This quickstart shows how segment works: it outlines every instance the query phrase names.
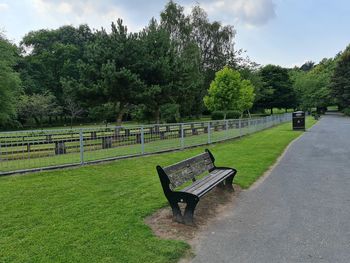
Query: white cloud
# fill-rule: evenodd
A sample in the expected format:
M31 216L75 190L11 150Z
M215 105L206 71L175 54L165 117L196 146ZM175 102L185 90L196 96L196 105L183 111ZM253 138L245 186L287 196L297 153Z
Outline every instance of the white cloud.
M140 29L129 20L126 13L123 9L115 4L107 4L98 1L88 0L73 1L45 0L31 0L33 8L43 21L47 22L47 27L51 28L54 27L58 27L64 24L78 25L81 24L87 24L92 28L98 29L102 27L109 29L112 21L116 21L118 18L122 18L127 26L132 31Z
M204 2L202 5L207 12L212 15L223 15L232 22L239 22L249 26L257 26L265 24L276 16L275 7L273 0L214 0L216 1Z
M8 4L4 3L0 3L0 11L5 11L9 9L9 8Z

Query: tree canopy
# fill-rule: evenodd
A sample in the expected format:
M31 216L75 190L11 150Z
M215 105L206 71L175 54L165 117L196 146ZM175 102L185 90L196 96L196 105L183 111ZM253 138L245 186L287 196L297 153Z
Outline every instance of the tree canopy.
M331 94L335 97L336 101L341 108L350 108L350 45L345 50L340 56L331 79L331 90L332 88Z
M210 86L208 91L208 95L204 97L204 102L207 108L212 111L217 111L219 110L224 112L224 120L228 111L231 110L242 112L251 108L253 104L254 98L254 90L249 80L242 80L239 72L231 69L226 65L224 68L216 73L215 78L212 82Z
M7 40L4 36L0 34L0 127L5 125L12 126L14 120L16 116L17 103L17 99L21 91L21 81L18 73L16 72L15 67L18 62L19 54L17 48Z

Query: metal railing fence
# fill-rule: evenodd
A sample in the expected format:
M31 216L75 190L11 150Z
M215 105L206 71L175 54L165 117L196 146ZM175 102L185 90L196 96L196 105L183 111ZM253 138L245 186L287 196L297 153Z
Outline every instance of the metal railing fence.
M116 127L48 130L0 132L0 175L41 170L80 165L109 160L162 152L208 144L239 137L265 129L284 122L291 121L293 116L289 113L251 119L234 119L200 122L148 125L120 126Z

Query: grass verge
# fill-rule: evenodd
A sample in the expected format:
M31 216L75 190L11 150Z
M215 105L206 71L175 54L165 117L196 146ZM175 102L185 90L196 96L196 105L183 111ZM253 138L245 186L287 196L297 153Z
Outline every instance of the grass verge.
M156 164L167 165L202 152L205 147L199 147L182 151L152 156L129 159L101 165L88 166L74 169L39 173L21 176L4 177L0 179L0 262L176 262L190 246L184 242L157 238L143 222L143 218L167 204L155 170ZM242 139L209 146L217 160L217 165L233 166L239 170L235 183L244 188L248 187L271 166L287 145L302 133L291 131L290 124L284 124L246 137ZM310 127L315 122L308 117L307 123Z

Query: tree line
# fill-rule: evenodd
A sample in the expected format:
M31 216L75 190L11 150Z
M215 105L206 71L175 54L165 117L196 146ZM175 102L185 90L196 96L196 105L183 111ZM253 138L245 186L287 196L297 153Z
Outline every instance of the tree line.
M235 50L235 29L232 25L223 26L219 21L210 21L206 12L199 6L194 6L190 14L186 15L183 7L170 0L161 12L159 22L153 17L147 26L138 32L128 32L127 27L120 18L109 29L91 29L88 25L66 26L51 30L44 29L30 32L24 36L19 45L12 44L3 33L0 37L0 128L5 129L24 126L33 121L38 127L48 123L58 124L70 120L71 123L78 118L92 122L100 121L121 123L125 118L139 121L174 122L184 118L193 118L215 111L223 111L225 116L229 110L241 112L249 109L254 112L277 108L296 108L309 109L336 103L344 108L349 107L345 89L342 84L347 65L343 65L341 61L346 60L349 52L345 51L333 59L325 59L317 65L311 62L299 68L289 69L274 65L260 66L243 56L242 50ZM222 93L223 87L220 83L232 85ZM223 96L232 100L228 102L219 98ZM225 81L227 75L231 80Z

